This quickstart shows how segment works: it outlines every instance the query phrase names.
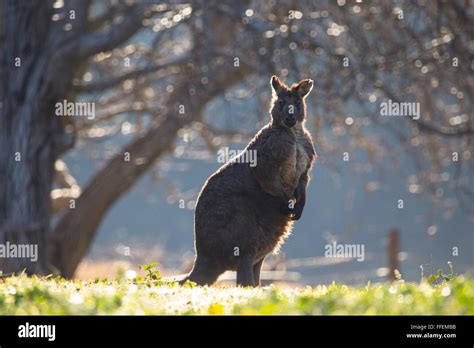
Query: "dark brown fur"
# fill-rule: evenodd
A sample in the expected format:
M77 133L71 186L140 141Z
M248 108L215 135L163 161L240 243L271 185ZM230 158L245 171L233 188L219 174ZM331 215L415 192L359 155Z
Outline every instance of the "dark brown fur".
M224 165L207 180L199 195L195 212L195 238L196 258L192 271L184 281L188 279L200 285L211 284L215 282L219 275L228 270L237 270L237 284L244 286L258 286L260 282L260 270L265 256L278 249L291 230L294 220L300 219L306 200L306 191L309 180L309 172L316 157L310 133L304 127L306 109L304 99L311 90L313 82L307 79L288 87L273 75L271 82L273 90L273 98L271 108L271 122L262 128L249 143L245 150L257 150L257 165L252 167L247 163L231 161Z

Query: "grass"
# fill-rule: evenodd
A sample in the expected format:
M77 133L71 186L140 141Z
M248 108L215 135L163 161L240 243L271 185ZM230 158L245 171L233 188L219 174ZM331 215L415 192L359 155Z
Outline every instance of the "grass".
M324 315L328 314L345 315L367 315L382 314L387 315L434 314L447 315L451 314L474 315L474 279L462 276L446 276L440 273L419 284L406 282L399 280L391 284L379 284L356 288L340 284L324 285L302 288L280 288L273 286L253 289L234 287L200 287L189 285L164 284L159 275L151 266L145 266L146 276L130 279L123 278L114 281L96 280L91 282L65 280L61 278L16 276L0 279L0 315L145 315L209 314L274 315Z

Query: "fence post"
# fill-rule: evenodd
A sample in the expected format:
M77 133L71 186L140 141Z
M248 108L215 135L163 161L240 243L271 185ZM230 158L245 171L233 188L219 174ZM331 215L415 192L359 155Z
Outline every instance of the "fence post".
M398 257L400 245L399 240L399 231L393 227L388 233L388 247L387 251L388 255L388 266L389 270L388 277L388 281L392 281L396 280L395 270L400 271Z

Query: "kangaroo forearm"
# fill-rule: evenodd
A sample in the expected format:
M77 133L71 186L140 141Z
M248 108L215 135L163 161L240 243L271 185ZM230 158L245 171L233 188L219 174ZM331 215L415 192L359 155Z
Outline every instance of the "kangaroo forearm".
M306 198L306 192L309 181L309 176L307 172L305 172L300 178L298 182L298 184L295 190L294 195L297 201L301 200Z

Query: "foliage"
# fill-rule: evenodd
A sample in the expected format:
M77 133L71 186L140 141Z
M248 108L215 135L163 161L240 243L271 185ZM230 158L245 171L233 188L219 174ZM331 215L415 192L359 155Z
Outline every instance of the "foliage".
M350 314L374 315L449 314L474 315L474 278L461 276L451 277L450 281L443 281L435 286L426 281L419 284L407 283L402 280L389 284L376 284L358 288L339 284L323 285L301 288L286 288L274 286L257 288L177 286L173 284L157 283L154 275L140 281L123 279L118 281L96 280L91 282L66 280L58 277L33 277L19 276L0 279L0 315L90 315L101 314L124 315L179 314L214 314L270 315L287 314L303 315ZM150 271L154 274L154 267L150 266Z
M442 269L438 269L437 274L432 274L428 277L427 282L432 285L442 282L448 282L456 278L457 276L454 272L451 261L450 263L449 261L448 264L450 268L450 272L449 274L445 274Z
M156 268L157 263L153 261L153 263L142 265L139 266L139 269L143 269L146 273L145 277L142 280L142 278L138 276L134 279L137 281L151 282L162 283L162 277L159 272Z

